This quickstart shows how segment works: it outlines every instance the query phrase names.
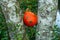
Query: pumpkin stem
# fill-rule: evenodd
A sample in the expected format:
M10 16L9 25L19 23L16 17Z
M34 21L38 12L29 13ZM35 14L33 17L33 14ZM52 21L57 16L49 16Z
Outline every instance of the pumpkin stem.
M31 11L28 7L26 10L27 11Z

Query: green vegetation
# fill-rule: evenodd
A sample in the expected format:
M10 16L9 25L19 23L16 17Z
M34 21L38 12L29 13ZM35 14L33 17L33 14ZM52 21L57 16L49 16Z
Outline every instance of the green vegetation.
M28 7L32 12L33 12L37 13L38 5L38 0L20 0L22 1L19 0L20 6L21 9L25 11Z
M56 24L53 28L53 36L52 40L60 40L60 27L59 29L57 25Z
M2 10L1 5L0 8L0 40L9 40L8 33L8 31L6 21L3 13Z
M10 40L9 35L8 28L7 27L6 20L2 11L1 5L0 7L0 40ZM37 14L38 4L38 0L18 0L21 10L23 10L23 12L28 8L33 12ZM36 27L31 28L27 27L26 29L26 33L29 37L29 40L35 40L36 29L37 25L34 26ZM53 31L53 39L51 40L60 40L60 28L59 28L55 25L52 31ZM8 25L11 26L11 24ZM16 26L18 26L17 24ZM20 40L19 38L18 40ZM18 38L18 35L17 36Z

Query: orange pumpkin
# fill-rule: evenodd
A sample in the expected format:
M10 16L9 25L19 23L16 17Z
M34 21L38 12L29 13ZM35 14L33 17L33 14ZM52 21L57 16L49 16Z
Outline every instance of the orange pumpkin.
M37 21L37 14L36 16L33 12L29 11L27 11L24 13L23 20L24 24L30 27L32 27L36 24L37 24L38 19Z

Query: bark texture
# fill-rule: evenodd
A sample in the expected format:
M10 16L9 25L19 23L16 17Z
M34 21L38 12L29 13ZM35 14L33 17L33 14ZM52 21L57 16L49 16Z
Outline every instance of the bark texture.
M3 12L5 16L8 28L10 39L11 40L22 40L24 31L23 27L22 16L21 17L22 14L19 6L19 2L16 0L0 0L0 2Z
M57 7L58 1L56 0L39 0L38 7L38 25L37 29L38 33L37 32L36 40L52 40L53 36L52 38L52 29L55 23L56 16L57 12L55 11L57 11ZM38 36L38 34L39 34L39 35Z
M36 34L36 40L52 40L53 37L52 37L52 27L54 26L55 23L55 19L56 19L56 10L57 10L57 4L58 4L58 0L40 0L38 1L38 25L37 25L37 29L36 29L39 32ZM0 0L0 5L1 5L3 12L4 13L6 20L7 26L8 26L8 31L9 31L10 40L29 40L25 38L24 37L26 37L26 34L24 32L25 32L23 25L22 16L23 14L22 14L22 10L20 10L20 5L19 5L19 2L17 0ZM23 37L23 34L25 34L24 37ZM39 34L39 35L38 35ZM23 39L22 39L23 38Z

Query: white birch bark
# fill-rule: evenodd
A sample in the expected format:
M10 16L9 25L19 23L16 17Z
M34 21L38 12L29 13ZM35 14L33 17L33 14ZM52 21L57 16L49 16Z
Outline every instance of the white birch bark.
M22 16L21 11L19 7L19 2L18 4L17 0L0 0L0 3L2 7L3 12L5 16L8 27L9 34L10 38L10 40L22 40L24 30L23 29L23 23L21 18L23 17L21 16L21 14Z
M36 40L52 40L52 28L54 25L56 17L56 15L57 11L56 13L57 9L58 0L39 0L38 3L39 1L38 6L38 25L37 29L38 33L37 32ZM38 34L39 32L39 36Z

